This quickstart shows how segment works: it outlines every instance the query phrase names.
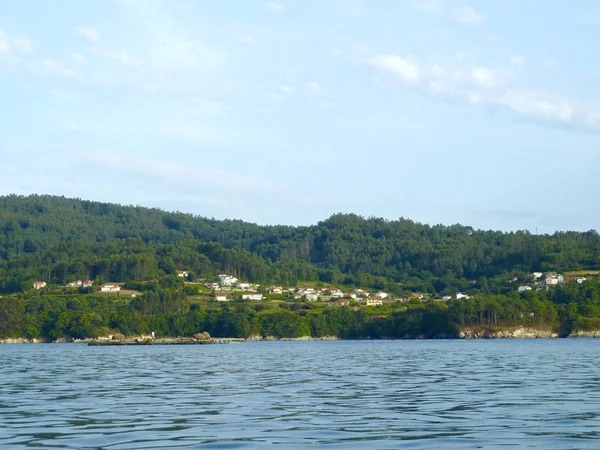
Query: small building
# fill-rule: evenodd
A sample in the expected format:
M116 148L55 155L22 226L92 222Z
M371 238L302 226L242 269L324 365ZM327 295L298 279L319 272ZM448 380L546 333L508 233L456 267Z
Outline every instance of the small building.
M89 280L87 280L82 282L82 287L84 288L88 288L92 286L94 282L95 281Z
M269 293L279 295L279 294L283 294L283 288L280 286L273 286L269 289Z
M442 300L447 301L452 299L452 296L446 295L447 296L443 296L442 299Z
M545 284L548 285L557 285L559 282L558 277L554 276L548 276L545 280Z
M208 283L204 285L209 289L217 291L220 290L220 285L217 283Z
M383 300L380 298L367 298L366 301L366 305L369 306L378 306L383 304Z
M183 270L177 270L177 276L180 277L187 278L189 275L189 271Z
M307 301L314 302L312 301L317 301L319 297L318 296L316 293L306 293L304 297Z
M37 281L33 283L33 289L37 290L45 288L47 285L47 283L43 281Z
M242 297L243 300L246 300L259 301L263 299L262 294L243 294Z
M226 295L218 295L215 297L216 301L220 302L224 302L228 301L228 299Z
M337 288L330 288L329 291L329 295L332 297L336 298L340 298L344 297L344 293L341 289Z
M220 274L218 277L220 285L225 286L232 286L238 283L238 279L236 277L224 274Z
M245 290L249 290L251 286L250 283L242 282L238 282L236 286L237 289Z
M575 280L577 284L582 284L586 281L588 280L584 277L577 277Z
M341 299L339 299L336 301L336 305L339 306L348 306L349 304L349 299L345 298Z
M470 296L464 293L460 292L456 294L456 299L469 299L470 297Z
M67 284L67 287L81 287L83 285L83 281L81 280L76 280L78 281L74 281Z
M541 272L534 272L531 274L532 278L537 279L541 278L543 275L543 273Z
M376 298L384 300L382 299L384 299L389 296L388 295L386 292L378 292L375 296Z
M530 286L519 286L518 289L519 292L523 292L532 290L532 287Z
M113 284L106 284L100 287L100 289L101 292L118 292L122 289L121 288L119 285Z

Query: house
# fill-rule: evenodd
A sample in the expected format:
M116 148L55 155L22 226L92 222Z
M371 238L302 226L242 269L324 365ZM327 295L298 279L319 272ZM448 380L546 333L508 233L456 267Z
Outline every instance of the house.
M248 300L259 301L263 299L262 294L243 294L242 297L243 300Z
M104 284L106 285L101 286L100 291L103 292L117 292L121 290L121 287L118 285L108 284Z
M447 296L443 296L442 299L443 300L445 301L453 299L452 298L452 296L446 295Z
M531 274L532 278L537 279L541 278L543 275L543 273L541 272L534 272Z
M245 290L249 290L251 286L250 283L242 282L238 282L236 286L237 289Z
M518 289L519 292L523 292L532 290L531 286L519 286Z
M329 291L330 296L336 298L340 298L344 297L344 292L338 288L330 288Z
M358 298L357 294L350 292L346 294L346 297L348 297L354 300L356 300Z
M225 295L218 295L215 297L216 301L220 302L224 302L228 301L227 296Z
M352 293L357 295L359 297L369 297L370 295L370 293L364 290L360 289L355 289L357 290L352 291Z
M318 299L318 295L315 293L309 293L304 296L307 301L317 301Z
M575 280L577 284L581 284L585 282L586 281L588 280L584 277L579 277L575 279Z
M84 288L88 288L92 286L94 282L95 281L89 280L85 280L87 281L83 281L82 286Z
M81 287L83 284L84 283L80 280L76 280L78 281L74 281L67 284L67 287Z
M236 277L224 274L220 274L218 277L220 285L225 286L232 286L238 283L238 279Z
M380 299L384 299L389 296L388 295L388 294L384 292L378 292L375 296L376 298Z
M273 286L269 289L269 293L274 294L278 294L276 295L283 294L283 288L280 286Z
M217 291L220 290L220 285L217 283L208 283L204 285L209 289Z
M468 299L470 298L467 294L460 292L456 294L456 299Z
M348 306L349 304L349 299L345 298L341 299L339 299L336 301L336 305L339 306Z
M37 281L33 283L33 289L35 289L37 290L45 288L47 285L47 283L43 281Z
M553 276L548 276L545 280L545 284L548 285L556 285L559 283L558 278L559 277Z
M383 300L379 298L367 298L366 301L366 305L369 306L378 306L383 304Z
M177 276L180 277L187 278L189 275L189 271L183 270L177 270Z
M301 295L298 291L297 293L294 293L293 296L294 299L297 300L302 298L302 293Z

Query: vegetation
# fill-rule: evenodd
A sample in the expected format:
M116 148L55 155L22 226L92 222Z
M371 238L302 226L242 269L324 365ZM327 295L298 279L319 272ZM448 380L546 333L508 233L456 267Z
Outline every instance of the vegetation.
M260 226L235 220L215 220L179 213L48 196L6 196L0 198L0 337L87 337L112 332L139 334L154 331L159 335L188 335L207 330L212 336L245 337L255 334L285 337L334 335L346 338L373 337L426 337L455 336L460 327L531 325L552 327L565 334L574 329L586 330L600 328L600 290L595 278L600 268L600 237L597 232L565 232L538 236L525 232L508 233L476 230L463 226L429 226L402 219L393 221L340 214L310 227ZM378 307L357 308L276 300L258 303L238 302L223 305L209 301L204 286L185 284L175 274L178 269L190 270L190 280L212 280L222 271L252 282L295 286L301 279L314 286L333 284L385 290L395 296L404 298L417 291L435 297L463 291L472 294L470 299L450 302L418 301L389 303ZM570 284L536 292L517 293L513 278L524 282L531 271L554 271L588 275L585 285ZM96 294L97 286L107 281L123 283L137 297L109 297ZM94 288L78 289L58 288L77 279L95 279ZM45 281L53 288L32 292L33 281ZM191 306L189 296L200 296Z

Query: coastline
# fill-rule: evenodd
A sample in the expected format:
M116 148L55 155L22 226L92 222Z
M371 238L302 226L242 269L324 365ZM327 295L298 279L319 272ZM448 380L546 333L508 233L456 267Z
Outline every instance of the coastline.
M189 344L221 344L266 341L270 342L277 341L323 341L346 340L417 340L428 339L422 336L409 336L402 338L369 338L347 339L334 336L327 336L319 337L305 336L290 338L279 338L272 336L260 336L256 335L245 338L212 338L208 340L202 340L186 337L166 337L154 339L150 336L136 336L120 339L114 339L112 335L94 338L67 340L63 339L53 341L42 339L12 338L0 339L0 344L61 344L66 343L96 345L166 345ZM491 327L487 328L479 327L464 327L459 329L457 336L445 336L434 337L429 339L456 339L461 340L484 339L551 339L574 338L600 338L600 330L582 330L572 331L568 336L561 336L550 329L544 328L520 327Z

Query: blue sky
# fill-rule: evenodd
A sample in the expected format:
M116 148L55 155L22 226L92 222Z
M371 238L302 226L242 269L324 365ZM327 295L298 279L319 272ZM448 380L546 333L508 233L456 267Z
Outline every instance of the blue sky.
M354 212L365 216L406 217L425 223L461 223L483 228L548 232L567 229L586 230L598 228L600 213L595 207L600 189L600 63L596 58L600 35L600 4L594 0L571 2L544 0L503 1L499 0L277 0L273 1L171 0L0 0L0 101L5 110L0 121L0 193L44 193L163 208L219 218L237 218L261 223L312 224L337 212Z

